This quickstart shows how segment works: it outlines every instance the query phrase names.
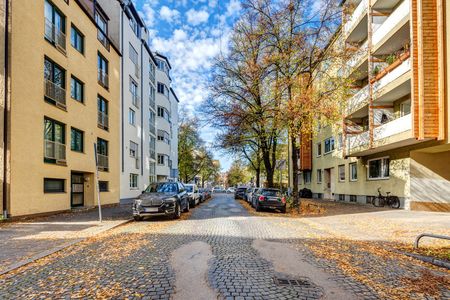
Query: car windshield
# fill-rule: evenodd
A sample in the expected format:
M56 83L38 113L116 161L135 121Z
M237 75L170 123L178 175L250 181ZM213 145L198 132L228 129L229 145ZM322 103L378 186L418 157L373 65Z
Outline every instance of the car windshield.
M188 192L192 192L193 190L193 186L185 186L186 191Z
M177 191L177 184L175 183L160 183L156 184L153 184L148 187L145 191L147 193L156 193L154 192L161 193L176 193Z
M274 197L278 197L281 196L280 191L278 190L262 190L261 194L264 196Z

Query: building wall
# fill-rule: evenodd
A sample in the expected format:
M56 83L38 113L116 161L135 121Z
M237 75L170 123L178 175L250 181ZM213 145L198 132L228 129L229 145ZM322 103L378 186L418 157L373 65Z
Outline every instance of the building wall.
M0 148L0 215L2 215L4 210L3 205L3 184L5 179L4 176L4 166L5 161L4 154L4 147L3 142L5 131L4 125L5 99L5 83L6 79L5 64L5 47L0 47L0 137L1 141ZM6 31L5 22L5 1L0 2L0 44L3 45L5 44Z
M172 138L171 149L172 171L171 177L174 179L178 180L179 175L178 170L178 103L179 105L178 100L173 90L171 89L170 97L172 117L171 130Z
M71 208L71 171L85 172L85 205L90 206L96 203L94 176L96 170L94 156L94 144L98 137L109 141L109 172L99 172L100 180L109 182L109 191L100 193L102 204L118 203L119 199L119 110L120 63L119 54L112 48L108 52L97 39L97 29L88 17L73 0L67 4L63 1L56 2L57 7L66 17L66 37L67 53L63 54L44 39L44 1L15 0L12 4L11 78L12 82L11 131L11 200L10 215L15 216L66 210ZM66 144L67 166L44 163L44 116L66 124ZM44 56L47 56L66 70L66 90L67 112L44 101ZM101 129L97 126L97 97L98 93L109 102L109 131ZM97 55L99 51L109 62L109 89L102 88L97 82ZM70 98L70 78L72 74L85 82L85 103L80 103ZM81 54L70 45L70 26L72 22L85 35L85 54ZM84 153L71 152L70 147L70 130L71 126L84 131ZM45 194L43 190L43 178L56 178L65 180L65 193Z

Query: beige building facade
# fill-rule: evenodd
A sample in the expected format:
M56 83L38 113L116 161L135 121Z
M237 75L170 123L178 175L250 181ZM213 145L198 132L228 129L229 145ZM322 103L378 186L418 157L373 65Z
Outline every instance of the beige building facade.
M347 48L352 54L347 64L349 77L354 83L352 96L346 102L343 123L319 129L308 147L302 147L302 151L309 151L308 155L303 154L309 161L300 165L301 173L300 188L310 188L315 197L349 202L370 203L380 187L383 196L388 192L399 197L403 208L415 210L427 210L450 211L450 128L448 120L450 100L448 90L450 86L449 74L450 42L450 6L442 0L348 0L343 3L343 22L341 34Z
M10 154L6 160L7 174L6 212L9 217L13 217L69 210L76 207L87 207L96 205L98 192L102 204L119 203L120 95L120 54L108 34L108 17L95 0L39 0L33 1L15 0L10 2L9 18L10 32L8 58L10 66L7 78L10 89L8 97L10 108L8 115L9 125L5 130L8 134L7 149ZM99 193L96 184L96 156L98 161Z

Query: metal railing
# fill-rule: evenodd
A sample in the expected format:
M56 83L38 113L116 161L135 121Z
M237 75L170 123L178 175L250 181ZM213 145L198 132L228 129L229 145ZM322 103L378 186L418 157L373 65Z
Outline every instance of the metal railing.
M156 151L154 150L150 150L150 158L155 159L156 159Z
M110 49L110 43L107 36L99 29L97 31L97 37L101 44L109 51Z
M57 161L58 162L65 162L66 160L66 145L58 142L49 140L45 140L44 143L44 157L48 159L53 159Z
M109 168L109 160L108 156L100 154L97 153L98 163L98 169L101 170L108 170Z
M418 248L419 246L419 242L421 238L425 237L429 237L433 238L442 239L450 240L450 236L440 235L427 233L423 233L416 237L414 244L414 248Z
M107 73L104 70L100 69L98 71L98 83L104 87L107 88L109 87L109 77Z
M50 99L54 101L55 101L56 105L61 107L66 108L66 90L53 82L47 79L44 79L44 86L45 96Z
M54 43L57 48L59 48L65 52L66 50L66 36L59 28L55 26L52 21L46 18L45 21L45 28L44 33L46 38L53 43Z
M101 127L106 129L109 128L109 118L107 114L103 112L99 111L98 114L98 125Z

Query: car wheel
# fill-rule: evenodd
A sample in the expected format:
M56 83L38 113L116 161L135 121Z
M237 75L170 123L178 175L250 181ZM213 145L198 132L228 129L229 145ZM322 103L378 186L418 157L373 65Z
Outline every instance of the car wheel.
M133 220L138 221L142 221L143 217L142 219L142 216L136 215L132 217L135 219Z
M261 209L258 203L256 203L255 208L258 213L259 211L260 213Z
M173 216L173 219L179 219L181 216L181 208L179 203L177 202L175 206L175 212Z
M185 206L184 212L189 212L190 210L190 203L188 200L186 203L186 208Z

